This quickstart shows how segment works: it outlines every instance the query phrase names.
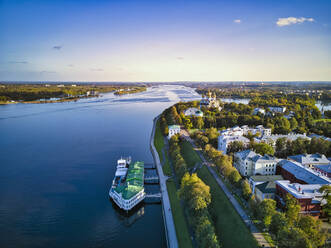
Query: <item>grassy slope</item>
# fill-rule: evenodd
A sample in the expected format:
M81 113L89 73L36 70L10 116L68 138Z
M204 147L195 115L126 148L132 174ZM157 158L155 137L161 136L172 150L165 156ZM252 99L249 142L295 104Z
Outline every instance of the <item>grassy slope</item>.
M181 147L181 152L183 157L187 164L188 168L194 167L196 163L200 163L202 162L200 158L197 153L193 150L191 145L189 142L185 141L184 141L180 143Z
M212 216L214 223L217 235L223 247L240 248L246 248L257 247L257 243L256 241L247 228L224 193L206 167L205 166L198 170L198 175L206 184L210 186L211 193L212 197L212 202L209 207L209 211ZM182 154L188 165L194 166L194 164L201 161L199 157L188 142L182 142Z
M171 205L173 217L174 219L177 237L179 245L180 248L185 247L193 247L192 244L188 230L183 210L180 204L180 201L178 197L175 184L172 180L168 180L167 183L167 187Z
M154 141L154 144L157 151L158 152L161 163L162 163L163 160L165 163L162 168L165 175L169 176L171 175L171 171L169 163L168 158L165 158L165 161L164 161L164 157L162 151L162 150L164 147L164 141L163 136L161 130L159 120L156 125Z

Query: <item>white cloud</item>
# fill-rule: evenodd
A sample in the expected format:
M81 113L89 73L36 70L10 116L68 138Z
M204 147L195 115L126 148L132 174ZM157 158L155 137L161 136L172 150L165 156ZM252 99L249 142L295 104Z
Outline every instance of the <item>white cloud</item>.
M234 22L235 23L239 24L240 22L241 24L241 20L239 19L235 19Z
M276 22L277 26L281 27L296 24L300 24L304 22L312 22L316 21L312 18L298 17L300 18L294 17L288 17L286 18L278 18L278 21Z

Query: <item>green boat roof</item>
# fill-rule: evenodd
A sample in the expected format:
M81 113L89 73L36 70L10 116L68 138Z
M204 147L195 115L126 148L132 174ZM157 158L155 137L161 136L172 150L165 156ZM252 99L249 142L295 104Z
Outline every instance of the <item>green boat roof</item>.
M125 183L116 187L115 190L117 193L121 193L123 198L127 200L131 198L142 190L144 186L144 163L139 161L130 164L128 170Z

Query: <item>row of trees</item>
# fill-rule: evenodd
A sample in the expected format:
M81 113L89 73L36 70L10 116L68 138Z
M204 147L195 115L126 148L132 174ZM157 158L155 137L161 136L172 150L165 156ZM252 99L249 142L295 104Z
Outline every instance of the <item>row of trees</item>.
M176 175L180 181L181 179L187 171L187 165L184 159L181 154L181 148L179 144L179 140L178 135L175 135L171 137L169 144L169 150L170 156L172 160L173 165Z
M183 177L181 181L181 187L179 191L180 198L185 202L185 206L187 207L190 218L190 224L192 224L199 247L205 247L216 248L220 247L208 210L208 206L211 202L210 188L198 177L196 173L192 174L186 173Z
M312 154L317 153L324 154L327 156L331 156L331 142L323 139L321 138L315 138L315 137L310 140L309 139L299 138L293 141L282 138L277 139L276 143L275 154L278 157L285 158L288 156L299 154L303 154L305 153Z
M276 202L271 199L266 199L264 200L253 208L255 215L261 222L264 228L266 228L272 235L279 248L302 248L321 247L325 242L326 237L321 228L321 221L307 215L299 215L301 208L296 199L289 194L285 198L285 211L284 213L276 211Z

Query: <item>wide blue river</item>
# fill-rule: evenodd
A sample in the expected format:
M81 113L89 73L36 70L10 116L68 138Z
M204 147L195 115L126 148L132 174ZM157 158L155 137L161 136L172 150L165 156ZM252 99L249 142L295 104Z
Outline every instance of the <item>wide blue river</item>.
M108 193L114 174L117 160L120 156L131 155L134 160L142 160L148 163L152 162L149 143L153 118L166 108L177 102L200 98L193 89L180 86L161 86L150 88L145 92L132 95L118 96L109 93L97 98L82 99L76 102L41 104L16 104L0 106L0 247L142 247L165 247L166 243L161 208L160 204L143 204L129 216L124 215L109 199ZM148 190L157 191L157 186L149 186Z

